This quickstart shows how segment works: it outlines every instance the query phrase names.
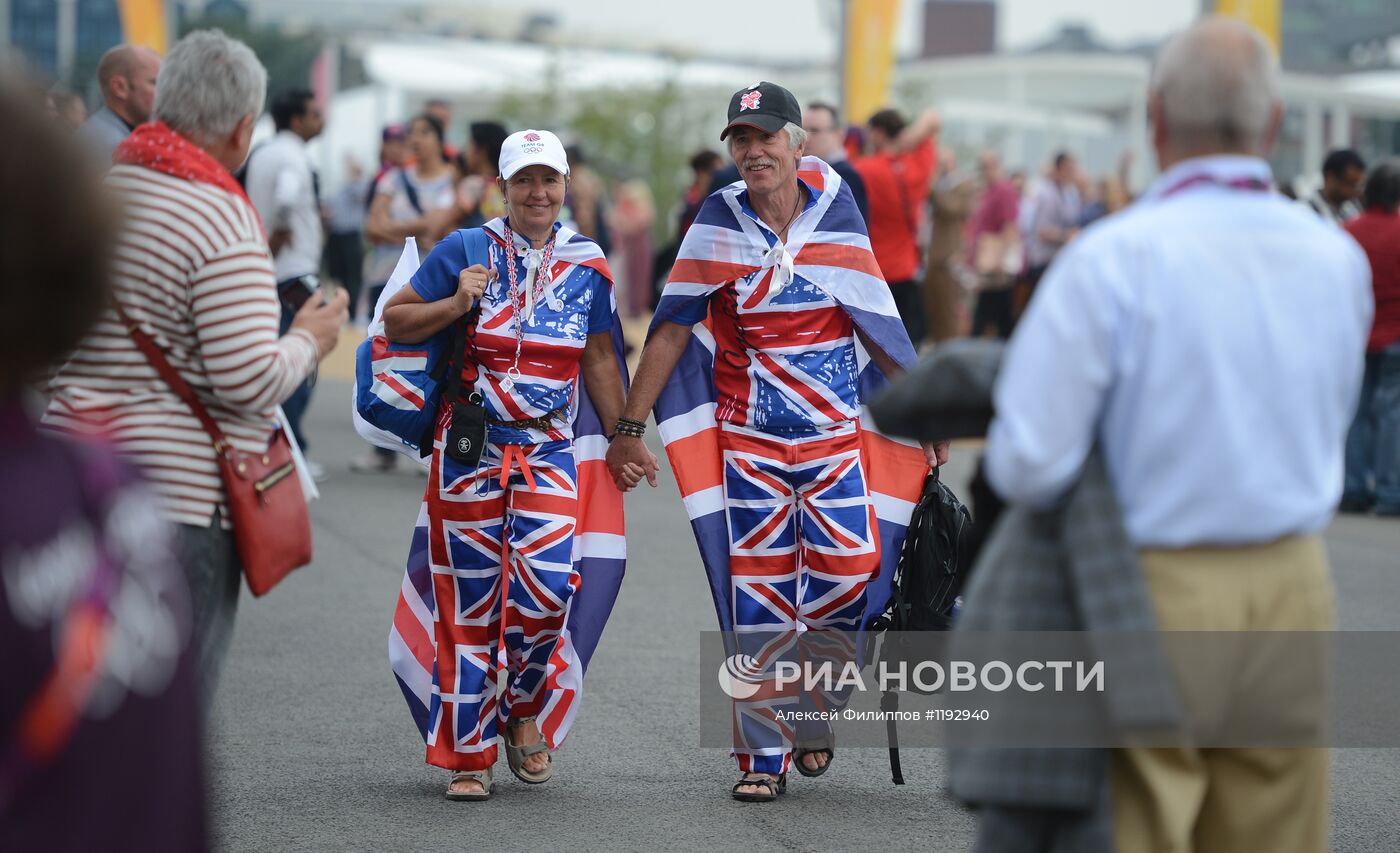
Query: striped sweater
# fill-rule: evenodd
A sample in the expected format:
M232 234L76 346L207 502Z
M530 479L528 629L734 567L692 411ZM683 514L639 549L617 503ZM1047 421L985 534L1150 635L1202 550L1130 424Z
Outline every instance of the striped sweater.
M279 307L272 265L259 221L248 202L216 186L184 180L138 166L118 164L108 172L107 183L125 205L114 270L114 294L129 318L150 334L237 447L251 452L265 448L272 433L275 407L292 393L318 360L317 344L310 334L299 329L279 339ZM158 491L166 515L175 522L206 527L217 508L228 527L225 497L211 440L191 411L156 373L110 308L50 381L51 399L43 420L48 427L73 432L106 432L140 466Z

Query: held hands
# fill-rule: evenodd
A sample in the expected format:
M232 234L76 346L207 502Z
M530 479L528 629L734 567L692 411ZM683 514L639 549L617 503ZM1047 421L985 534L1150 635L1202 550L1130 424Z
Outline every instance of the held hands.
M461 315L467 313L472 307L483 295L487 286L496 280L498 273L494 268L488 271L485 267L479 264L475 264L459 272L459 288L454 297L456 307Z
M606 455L606 462L617 486L622 492L628 492L637 486L644 477L653 488L657 486L658 460L641 439L630 436L617 435L610 445Z

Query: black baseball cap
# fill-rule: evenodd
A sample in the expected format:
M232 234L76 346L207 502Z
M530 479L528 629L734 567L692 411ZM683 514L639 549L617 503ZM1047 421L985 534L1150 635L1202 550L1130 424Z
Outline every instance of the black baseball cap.
M722 142L734 128L741 126L753 127L768 133L775 133L791 122L800 126L802 122L801 108L790 91L774 83L764 81L733 94L728 109L728 123L721 133L720 138Z

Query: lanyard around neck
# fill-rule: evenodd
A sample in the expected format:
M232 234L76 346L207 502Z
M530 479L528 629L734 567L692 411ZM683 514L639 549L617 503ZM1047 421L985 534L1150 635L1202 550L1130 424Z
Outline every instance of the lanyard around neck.
M1171 185L1160 194L1159 198L1166 198L1190 188L1201 186L1212 186L1240 191L1255 192L1268 192L1271 188L1270 183L1256 177L1227 179L1204 173L1190 175Z

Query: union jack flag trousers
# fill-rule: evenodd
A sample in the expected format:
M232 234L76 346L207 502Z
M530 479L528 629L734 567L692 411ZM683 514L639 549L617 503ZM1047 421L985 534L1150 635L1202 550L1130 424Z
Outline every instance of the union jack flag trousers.
M849 698L849 690L811 691L773 687L779 660L819 669L826 663L838 674L846 662L855 660L854 640L866 606L866 587L880 572L880 552L875 512L865 474L859 422L846 421L800 434L769 433L721 422L719 437L724 469L724 500L730 534L730 567L735 639L739 652L751 658L766 687L754 696L734 703L734 749L741 771L778 774L790 770L792 745L829 735L828 723L803 723L794 730L787 713L840 710Z
M578 510L577 472L572 442L557 441L533 445L500 445L488 441L479 465L471 471L443 452L441 430L428 485L429 549L433 592L438 617L434 625L437 653L432 687L440 709L427 740L427 763L452 770L482 770L496 763L499 731L505 720L539 715L573 678L560 645L571 598L581 582L573 560ZM509 674L504 695L497 698L497 672L503 662Z

